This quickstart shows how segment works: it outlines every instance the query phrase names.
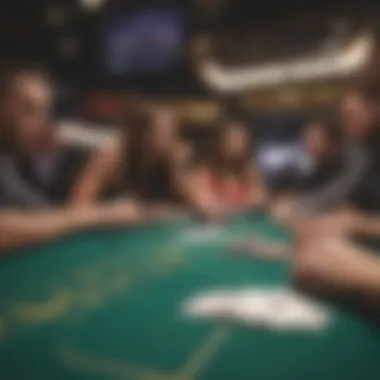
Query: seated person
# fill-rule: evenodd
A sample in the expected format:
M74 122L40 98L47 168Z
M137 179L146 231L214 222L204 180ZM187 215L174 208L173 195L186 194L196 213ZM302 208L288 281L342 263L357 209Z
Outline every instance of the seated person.
M82 175L79 179L71 195L70 204L79 205L95 203L106 193L112 189L122 194L129 199L133 199L142 204L152 206L145 209L148 211L157 206L168 207L181 199L183 192L184 177L190 154L188 147L177 137L178 127L175 115L165 108L152 106L138 100L131 99L128 105L121 139L107 147L101 152L95 155L86 167Z
M379 170L380 144L378 124L378 102L380 98L374 91L367 92L362 90L352 93L348 93L343 102L341 110L343 132L346 138L359 142L365 149L367 161L359 181L355 183L347 199L352 207L336 211L331 214L324 214L304 221L296 227L295 244L295 251L292 247L280 246L262 247L262 242L255 243L256 248L269 252L263 256L279 259L291 258L293 267L293 277L296 284L309 291L316 292L323 295L352 298L362 301L372 309L379 310L380 290L380 258L376 252L379 248L380 226L380 181ZM368 238L373 238L369 241L373 244L368 244ZM368 247L372 245L375 250Z
M63 146L59 143L51 126L52 91L49 77L43 72L37 69L28 67L14 67L3 72L0 85L0 114L1 118L0 131L0 252L13 247L43 241L83 229L112 224L128 223L138 218L137 209L129 204L107 205L77 210L70 210L64 207L77 171L87 157L85 152Z
M349 143L345 143L341 137L341 131L338 126L328 122L313 122L307 124L302 134L302 142L311 159L311 164L308 171L292 177L291 173L285 173L291 176L287 182L288 188L276 197L272 205L273 215L277 221L288 226L300 218L308 217L342 205L347 199L349 193L360 179L365 167L366 162L365 157L361 150Z
M346 137L359 142L363 147L369 159L364 174L351 193L349 205L347 209L324 215L309 221L298 232L299 237L294 262L294 274L296 281L304 287L313 289L325 294L333 294L355 296L359 299L363 299L379 310L380 290L380 259L378 254L380 233L380 176L379 172L380 158L380 141L379 118L380 90L368 85L347 93L341 105L342 126Z
M378 170L380 162L380 136L378 107L380 103L380 90L370 84L364 84L346 93L340 105L341 125L345 139L353 141L360 146L365 156L365 164L361 175L349 192L346 202L346 209L333 212L312 219L302 227L306 229L332 234L350 234L354 233L373 236L380 232L377 228L376 217L380 210L380 175Z
M309 224L309 220L306 224L305 219L315 220L316 215L321 214L332 209L342 207L348 200L349 193L357 184L360 180L366 164L365 156L361 151L350 144L343 144L341 137L341 132L336 125L320 122L308 123L303 131L302 136L303 144L312 160L308 173L297 171L295 176L287 171L286 186L280 188L281 192L274 196L269 207L271 214L277 223L293 230ZM238 252L260 256L264 256L271 259L281 259L289 257L289 248L264 242L256 237L247 242L238 243L235 248Z
M264 205L265 193L258 170L252 159L252 147L250 134L243 124L234 120L228 120L218 127L214 145L208 153L205 161L194 168L191 175L188 190L188 200L195 210L207 217L215 218L224 217L230 212L247 210Z

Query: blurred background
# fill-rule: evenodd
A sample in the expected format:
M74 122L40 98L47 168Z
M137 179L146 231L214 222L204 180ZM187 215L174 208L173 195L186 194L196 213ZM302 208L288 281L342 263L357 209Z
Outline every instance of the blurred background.
M248 119L262 150L286 153L286 147L293 142L305 119L330 113L344 90L346 83L376 59L376 37L380 14L380 4L376 1L324 1L306 2L297 0L256 2L248 0L126 1L118 0L52 0L30 1L12 0L1 4L0 39L3 63L27 59L43 63L54 76L57 99L56 109L58 124L65 138L95 144L106 133L111 133L122 111L127 95L133 92L171 104L179 115L186 135L193 139L207 139L207 129L226 108L235 108ZM88 137L88 130L98 130Z

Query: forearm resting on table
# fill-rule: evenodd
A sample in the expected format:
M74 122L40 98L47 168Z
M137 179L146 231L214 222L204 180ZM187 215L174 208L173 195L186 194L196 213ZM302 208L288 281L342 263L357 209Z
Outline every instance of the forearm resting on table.
M91 229L98 227L104 227L142 223L144 215L139 212L139 209L129 202L121 201L108 204L77 208L66 208L48 211L38 212L28 212L6 211L0 213L0 251L29 244L41 242L79 231Z
M372 296L379 300L380 300L380 259L370 257L362 269L357 275L356 284L358 291L366 295Z
M343 295L352 295L364 301L375 301L378 303L380 300L380 259L369 256L360 260L362 261L357 263L355 270L346 274L342 271L341 275L344 276L341 282L334 288L333 286L331 290L337 292L341 291Z
M313 290L328 295L359 297L359 299L373 299L380 300L380 258L374 253L354 244L342 237L334 238L327 237L326 239L319 238L304 242L298 242L296 246L296 250L293 263L294 273L294 278L297 284L307 290Z
M185 201L190 207L198 212L204 213L210 206L215 204L215 200L207 187L200 181L193 181L188 180L185 185L183 192Z
M317 230L322 226L322 231L328 232L339 231L347 235L354 235L360 237L368 237L373 238L380 237L380 217L376 215L371 215L363 213L362 212L350 209L344 209L331 214L315 218L315 222L311 221L313 227L313 223Z
M345 291L367 297L375 297L380 299L380 259L375 256L374 254L362 251L357 248L355 253L356 257L352 259L352 266L353 270L345 270L345 265L340 266L336 265L336 270L339 271L342 278L341 285L342 290Z
M375 216L363 215L357 214L355 223L353 223L354 227L354 232L360 235L362 235L370 237L380 237L380 216Z
M96 225L99 221L95 213L66 210L56 210L37 213L35 212L1 212L0 217L0 251L11 248L53 239L53 238Z

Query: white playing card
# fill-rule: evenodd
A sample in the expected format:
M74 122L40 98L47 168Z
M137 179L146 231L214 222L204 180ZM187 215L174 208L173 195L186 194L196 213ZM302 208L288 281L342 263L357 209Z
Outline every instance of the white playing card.
M183 309L183 313L188 316L198 318L226 318L237 323L252 327L264 327L276 330L320 330L327 327L331 319L331 315L328 309L314 301L298 294L293 291L280 288L270 289L245 288L240 290L229 290L213 291L200 294L192 298L185 303Z
M330 314L329 310L313 300L309 299L289 290L279 290L281 291L272 294L272 307L271 311L268 315L266 322L267 326L274 329L296 329L319 330L327 326L330 320Z
M212 291L198 295L190 299L184 303L182 310L183 314L187 316L194 317L204 317L208 318L213 317L225 317L229 309L231 309L231 305L233 298L230 292L221 290L223 291Z
M233 296L232 308L230 314L233 320L240 322L246 325L251 326L259 324L263 324L266 320L269 313L271 309L271 301L265 292L258 290L252 290L250 291L246 290L244 291L235 293Z

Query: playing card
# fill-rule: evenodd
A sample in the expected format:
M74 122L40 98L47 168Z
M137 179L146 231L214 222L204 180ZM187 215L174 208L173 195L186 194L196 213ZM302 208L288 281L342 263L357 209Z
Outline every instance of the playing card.
M328 309L314 301L298 294L291 290L279 288L275 289L271 288L247 288L243 289L238 289L206 292L198 295L185 302L183 309L185 315L197 318L203 318L228 319L233 322L247 326L256 327L269 328L275 330L320 330L327 327L331 319L331 315Z
M267 317L271 310L271 300L267 292L260 290L246 290L242 291L238 291L232 295L233 300L229 315L230 315L232 320L242 323L249 326L252 326L265 323Z
M182 313L187 316L194 317L202 317L206 318L213 317L224 317L228 314L228 310L231 309L231 304L233 300L230 292L221 290L223 291L211 291L206 293L202 293L188 300L183 304Z
M307 329L309 330L314 329L318 330L327 326L330 319L330 313L328 309L319 304L315 301L300 295L290 290L281 290L272 294L272 307L271 311L268 315L266 321L267 326L274 329L298 329Z

